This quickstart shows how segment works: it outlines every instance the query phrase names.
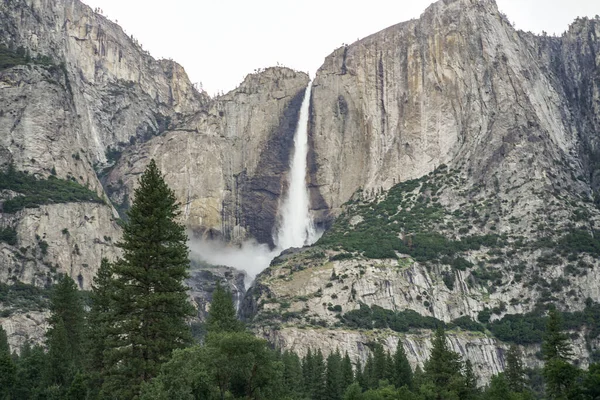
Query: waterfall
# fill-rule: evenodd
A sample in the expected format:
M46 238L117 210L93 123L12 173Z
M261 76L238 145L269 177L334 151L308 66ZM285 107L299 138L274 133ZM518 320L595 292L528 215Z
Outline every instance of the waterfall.
M300 247L313 243L319 238L309 213L309 195L306 180L308 145L308 123L312 84L312 80L306 88L294 137L294 153L290 163L288 192L280 206L278 230L274 240L279 251L294 247Z
M249 287L257 274L269 266L270 262L284 250L293 247L301 247L315 242L322 232L316 231L309 213L309 196L306 182L308 143L308 128L309 110L312 81L306 89L302 103L298 122L294 136L294 146L293 155L290 160L290 169L288 175L288 190L286 195L280 202L279 207L277 228L273 236L276 248L271 250L266 244L259 244L252 240L245 242L239 247L229 246L217 241L190 240L189 245L192 257L214 265L225 265L246 271L245 286ZM239 307L239 299L236 299L236 307Z

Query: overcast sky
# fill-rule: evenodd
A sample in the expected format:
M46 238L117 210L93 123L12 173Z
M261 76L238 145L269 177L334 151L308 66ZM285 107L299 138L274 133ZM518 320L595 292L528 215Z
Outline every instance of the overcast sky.
M200 82L211 96L221 91L226 92L236 87L246 75L258 68L281 65L308 72L312 77L327 55L344 43L350 43L399 22L418 17L432 1L426 0L204 0L197 1L184 0L82 0L93 8L100 7L108 18L119 23L128 34L133 35L155 58L171 58L184 66L192 82ZM561 34L577 16L594 16L600 14L600 0L497 0L498 6L519 29L538 33L543 30L551 34Z

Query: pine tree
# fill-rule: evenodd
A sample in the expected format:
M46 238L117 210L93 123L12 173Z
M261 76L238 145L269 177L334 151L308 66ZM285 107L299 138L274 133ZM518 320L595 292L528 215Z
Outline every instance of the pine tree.
M44 374L46 370L46 355L43 348L37 345L32 348L27 342L22 348L17 367L17 381L14 398L19 399L37 399L43 388L44 380Z
M70 346L68 340L67 330L63 321L60 318L54 325L47 335L47 345L48 349L47 356L47 360L45 372L45 383L46 387L55 386L63 393L68 387L75 372L72 360L69 355L69 350Z
M50 305L51 315L49 319L50 327L46 335L48 349L45 376L46 386L53 386L57 394L64 395L76 373L81 368L83 352L82 348L85 331L85 316L81 296L73 279L67 275L63 275L53 288Z
M373 379L375 386L372 387L374 388L378 387L380 381L386 379L387 371L386 372L387 366L386 353L385 353L382 345L378 343L375 346L373 353Z
M470 360L466 360L465 363L464 373L465 387L464 394L460 397L465 400L470 399L476 399L479 393L479 390L477 386L477 377L473 369L472 364Z
M190 331L185 319L192 314L192 307L187 303L186 288L182 282L186 277L189 264L185 230L177 220L180 216L179 205L172 190L166 184L154 161L152 159L139 181L132 205L127 214L128 219L123 228L123 239L118 245L122 250L124 256L113 264L112 303L109 325L111 330L105 353L108 372L103 387L115 397L131 398L139 393L141 383L148 381L158 373L161 364L168 360L173 350L180 348L191 342Z
M100 267L94 279L92 287L90 310L88 314L88 327L85 344L86 352L86 367L89 377L89 385L91 390L95 393L100 390L102 383L102 376L106 373L106 369L104 351L107 350L106 339L110 333L110 322L112 285L112 266L107 259L102 259Z
M432 342L433 346L430 358L425 362L424 369L424 379L432 385L438 397L444 397L447 392L457 393L465 389L464 378L461 373L463 369L463 364L460 355L449 349L444 329L440 326L436 331Z
M66 356L72 369L75 370L81 367L81 363L83 351L82 349L85 332L85 313L80 293L76 284L72 278L67 275L63 275L53 288L50 306L51 315L49 321L52 328L62 320L65 331L67 343ZM51 329L48 336L53 334Z
M1 324L0 327L0 356L2 356L6 355L10 356L10 347L8 341L8 336Z
M509 388L512 392L519 393L523 392L525 389L525 372L522 361L520 352L517 346L512 344L506 354L506 360L505 377Z
M567 335L562 332L562 321L559 313L554 307L549 311L549 316L542 346L542 351L545 362L543 373L545 379L547 396L551 399L566 399L577 398L580 389L575 382L579 379L580 372L575 366L571 365L568 361L573 354Z
M312 389L311 385L313 381L313 375L315 366L314 365L314 357L310 348L309 348L306 355L302 361L302 368L303 382L304 384L303 389L303 393L306 397L310 397L312 394Z
M542 351L545 362L546 361L558 359L565 361L569 360L573 354L567 335L562 332L562 319L560 313L555 308L551 308L549 312L549 318L547 323L542 346Z
M15 364L11 357L7 336L6 332L0 324L0 399L11 399L12 397L13 391L17 383L17 369Z
M243 324L236 318L236 311L233 302L231 292L223 288L219 282L217 282L216 287L213 293L209 312L206 323L208 334L217 334L221 332L238 332L244 329Z
M374 389L378 386L378 381L375 374L375 368L374 364L373 355L369 353L364 367L362 376L364 383L363 389Z
M397 349L394 355L394 360L392 378L392 383L398 388L403 386L412 387L413 374L408 360L406 354L404 350L402 341L399 338L398 342Z
M343 394L342 381L342 360L339 351L334 352L336 353L332 353L327 357L326 376L325 378L326 382L326 400L341 400Z
M354 382L354 374L351 360L347 352L346 353L342 361L341 369L342 371L342 389L344 393L348 387Z
M364 373L364 370L360 361L358 359L355 371L355 381L362 389L366 389L367 388L367 384Z
M303 380L301 363L297 354L289 351L285 351L282 356L282 360L284 369L282 378L284 389L284 393L290 397L294 394L301 393L303 385L302 387Z
M314 364L314 370L312 374L312 381L310 385L312 389L312 399L317 400L326 400L326 388L325 377L326 367L324 358L320 348L315 355L313 360Z

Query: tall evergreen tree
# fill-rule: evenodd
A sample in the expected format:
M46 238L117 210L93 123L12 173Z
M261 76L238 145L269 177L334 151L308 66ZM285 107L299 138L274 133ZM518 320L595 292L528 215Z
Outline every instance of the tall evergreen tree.
M342 387L343 384L342 379L342 359L339 351L333 352L327 357L326 374L325 381L326 379L326 400L341 400L344 391Z
M208 334L217 334L221 332L238 332L244 330L243 324L236 318L236 311L233 302L231 292L222 287L219 281L217 282L215 290L213 292L208 316L206 321Z
M168 360L173 350L180 348L191 342L190 331L185 319L192 314L192 307L188 302L184 282L189 264L185 230L177 220L180 215L179 205L172 190L167 186L155 163L152 159L139 181L131 208L127 211L128 219L123 228L123 239L118 245L124 256L113 264L114 279L111 285L113 302L109 316L110 334L107 344L109 348L105 351L108 373L104 382L105 389L116 397L131 398L138 394L142 382L148 381L158 373L161 364Z
M562 321L561 314L555 308L551 308L549 312L549 318L546 327L542 347L543 356L545 361L560 359L566 361L572 357L573 353L568 337L562 330Z
M392 378L392 383L398 388L403 386L412 387L413 374L408 360L405 352L403 346L401 339L399 339L398 342L397 349L394 355L394 360Z
M525 376L526 376L521 357L521 354L517 346L512 344L506 354L506 361L505 376L509 389L513 392L520 393L525 390Z
M82 348L85 334L85 313L81 296L77 286L73 279L65 273L54 286L52 291L50 307L51 314L49 321L51 328L47 336L52 337L52 330L56 324L62 321L65 331L67 343L66 353L65 355L69 361L70 367L75 370L81 367L82 356L83 352Z
M310 385L312 389L312 400L326 400L326 385L325 378L326 366L324 357L320 348L314 356L314 370L311 377L312 381Z
M303 384L303 377L301 363L297 354L286 350L282 355L282 360L284 369L283 374L282 383L284 387L284 393L286 394L291 398L294 394L298 394L302 392Z
M465 365L464 372L464 376L465 386L464 391L461 398L465 400L478 398L479 390L477 386L477 377L473 369L472 364L470 360L466 360L464 364Z
M58 392L64 395L64 391L68 388L75 373L75 369L72 361L69 355L69 344L67 330L62 319L59 319L47 334L47 347L48 349L45 373L45 384L47 387L54 386Z
M11 399L13 392L17 382L17 369L15 364L11 357L7 336L6 332L0 324L0 399Z
M85 332L85 314L81 297L77 286L71 277L64 274L53 287L50 305L51 315L49 319L50 328L46 334L48 352L45 375L46 386L52 386L56 395L64 396L78 370L82 367L83 349L82 349Z
M8 341L8 336L1 324L0 326L0 355L6 355L10 356L10 347Z
M381 344L377 343L374 348L373 355L373 380L375 384L374 388L378 387L380 381L387 378L387 363L386 354Z
M314 363L314 357L311 349L309 348L306 355L302 361L302 369L303 381L304 385L303 390L305 397L310 397L312 394L312 388L311 386L313 382L313 375L315 366Z
M353 383L355 379L351 360L347 352L346 352L342 362L341 368L342 372L342 390L345 391Z
M373 355L369 353L362 373L363 383L360 385L365 389L375 389L378 385L378 380L376 376Z
M363 368L361 363L358 359L355 371L355 381L361 388L366 389L367 387L367 382L365 376L364 368Z
M14 397L16 399L37 399L43 390L46 359L46 355L43 348L38 344L32 348L27 342L22 348L17 367L17 382Z
M434 335L432 342L433 348L429 359L425 362L424 369L424 378L432 387L438 398L444 398L450 393L457 395L464 390L465 382L463 375L462 376L463 364L460 355L451 350L448 345L444 329L440 326Z
M110 318L112 302L111 300L112 290L112 266L107 259L102 259L101 264L92 284L91 303L87 319L88 323L85 346L86 350L86 367L89 377L89 386L93 393L95 393L100 390L102 383L102 377L106 371L106 366L104 353L107 349L106 340L110 333Z
M578 387L577 382L580 372L575 366L571 365L568 361L573 355L571 347L567 336L562 330L562 322L560 314L554 307L550 311L543 342L542 343L542 351L545 362L543 373L546 385L546 394L549 399L574 399L579 398L580 387Z

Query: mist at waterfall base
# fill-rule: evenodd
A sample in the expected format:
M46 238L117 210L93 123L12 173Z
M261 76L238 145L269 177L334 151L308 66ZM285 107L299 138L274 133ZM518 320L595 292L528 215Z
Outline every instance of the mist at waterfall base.
M287 194L281 202L279 206L277 229L273 236L275 247L272 251L266 244L260 244L253 240L244 242L240 246L236 246L217 241L201 240L189 240L190 256L213 265L225 265L247 272L246 284L249 285L259 273L269 266L270 262L283 251L293 247L298 248L315 243L323 233L315 228L309 211L310 203L306 179L308 144L308 122L312 83L310 82L305 92L294 137L294 150L290 165Z

